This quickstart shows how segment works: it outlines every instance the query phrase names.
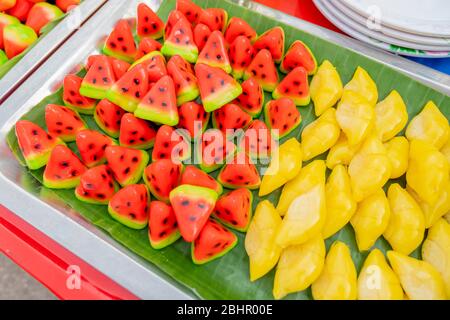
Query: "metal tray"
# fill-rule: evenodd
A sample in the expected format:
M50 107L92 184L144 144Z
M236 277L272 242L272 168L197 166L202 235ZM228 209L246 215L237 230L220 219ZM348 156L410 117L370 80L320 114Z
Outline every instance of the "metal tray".
M65 18L61 21L46 35L39 39L37 43L0 81L0 104L29 76L66 40L108 0L85 0L76 8L69 12Z
M94 49L112 29L116 21L122 17L134 15L137 1L110 0L65 43L25 82L4 102L0 109L0 203L16 213L20 217L133 293L140 298L151 299L186 299L195 298L192 292L177 283L150 263L133 254L128 250L88 223L75 212L60 202L40 199L40 186L31 178L27 178L26 169L20 167L5 142L6 135L20 117L54 90L66 74L72 71L92 53ZM445 94L450 95L450 77L446 75L397 56L380 51L347 37L249 1L233 0L237 3L250 8L260 14L266 15L327 40L354 50L364 55L388 65ZM161 0L144 1L154 9L159 7Z

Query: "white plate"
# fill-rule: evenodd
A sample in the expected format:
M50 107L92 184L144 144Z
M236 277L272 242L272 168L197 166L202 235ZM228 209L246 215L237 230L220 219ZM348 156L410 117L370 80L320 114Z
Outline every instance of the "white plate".
M381 23L396 29L408 32L435 37L450 37L450 1L446 0L343 0L344 4L366 17L372 16L378 12L380 13Z
M366 22L362 16L358 16L363 20L363 24L358 23L353 17L349 17L336 6L335 6L334 2L327 0L329 1L323 1L323 5L330 11L338 18L357 31L377 40L399 46L420 50L443 51L450 51L450 44L443 46L416 43L416 42L407 41L386 35L381 32L368 28Z
M400 47L371 38L357 31L346 24L340 20L331 12L323 5L323 1L319 0L313 0L313 1L322 14L336 26L343 31L349 35L359 40L374 46L381 49L389 51L394 53L403 55L407 56L427 58L445 58L450 57L450 52L446 51L426 51Z
M445 46L450 47L450 38L444 38L432 37L411 33L392 28L388 26L380 24L379 29L375 29L386 35L399 39L415 43L431 45L440 46ZM342 3L342 0L329 0L334 6L347 16L359 23L367 27L368 21L367 17L361 16L358 12L353 10Z

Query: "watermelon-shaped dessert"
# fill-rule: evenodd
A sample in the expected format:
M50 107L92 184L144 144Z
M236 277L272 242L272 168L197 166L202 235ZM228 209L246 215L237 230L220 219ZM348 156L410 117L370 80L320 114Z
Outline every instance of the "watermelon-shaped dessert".
M222 107L224 105L230 102L236 98L242 93L242 89L239 83L224 71L222 69L213 67L203 64L197 64L195 67L195 71L200 90L201 97L204 107L207 112L211 112Z
M81 84L79 92L83 96L95 99L102 99L106 97L106 93L111 87L114 83L116 79L114 73L114 71L110 63L110 60L105 56L99 56L90 68L83 80Z
M119 140L120 145L123 146L136 149L148 149L154 146L155 139L156 135L156 131L152 123L135 117L132 113L127 113L122 117L121 122Z
M242 78L246 69L250 64L254 57L255 53L252 45L250 41L247 37L243 36L237 36L231 44L229 50L229 56L230 62L232 69L232 74L234 78L238 79Z
M214 190L218 195L222 194L223 190L222 185L209 175L203 171L192 165L187 165L182 174L180 184L185 184L198 186L208 188Z
M79 4L81 0L56 0L55 3L63 12L67 12L74 8Z
M16 17L0 12L0 49L4 49L3 35L3 31L4 29L7 25L16 24L20 24L20 22ZM0 11L4 11L2 10L1 9L1 5L5 2L0 2Z
M10 59L18 55L24 51L35 42L38 38L34 30L26 25L16 24L11 24L4 27L3 33L3 37L5 52L8 58Z
M108 37L105 44L103 48L103 53L110 56L123 60L130 63L134 61L136 54L137 50L132 31L129 22L125 20L120 20L117 24L114 29Z
M33 2L29 0L15 0L14 2L15 4L6 11L6 13L15 17L21 21L21 22L25 22L27 18L28 14L31 9L33 5ZM11 0L3 0L1 1L2 3L5 1L9 4ZM10 4L9 5L7 5L8 8Z
M107 147L111 145L115 145L116 143L113 139L94 130L83 130L77 133L76 140L76 144L79 150L80 156L83 161L85 165L91 168L106 162L105 151Z
M149 37L154 39L158 39L162 37L164 32L164 25L163 21L159 18L153 10L144 3L140 3L138 6L137 17L137 25L136 27L137 31L137 35L141 38Z
M171 33L175 25L179 20L184 19L186 20L186 18L184 15L184 14L177 10L172 10L174 11L171 11L168 17L168 19L165 26L164 33L164 38L167 39Z
M144 172L143 177L145 183L148 187L153 196L159 200L168 203L170 191L177 187L179 185L181 174L182 169L182 165L173 163L170 159L161 159L153 162L146 168Z
M253 117L258 117L263 109L264 99L264 93L262 88L260 84L254 78L250 78L241 83L242 90L242 94L236 98L235 102L245 111Z
M270 52L265 49L261 49L256 55L250 64L245 71L243 77L245 81L251 77L253 77L260 84L265 91L272 92L276 87L278 83L278 73L273 60Z
M99 59L104 59L101 57L107 57L113 70L114 78L116 79L120 79L128 70L130 66L130 64L125 61L111 57L110 57L103 55L93 55L89 56L85 67L88 72L90 68L94 65L98 58Z
M210 113L208 113L204 110L203 106L195 102L189 102L182 104L178 110L179 118L178 128L184 129L188 131L191 138L195 138L204 132L208 124L210 116Z
M226 139L225 134L221 131L217 129L208 129L201 137L201 141L195 143L196 151L196 163L199 162L202 170L209 173L218 169L222 167L227 160L228 159L233 156L234 152L236 151L236 147L233 142Z
M145 67L147 71L147 76L149 84L156 82L161 78L166 75L167 75L167 71L165 63L165 59L163 55L158 51L153 51L138 60L134 62L130 69L134 68L137 65L141 65Z
M224 9L220 8L207 8L202 11L198 20L198 23L201 23L206 25L211 31L215 31L216 30L222 32L224 31L227 23L228 18L228 14Z
M64 78L63 87L63 100L65 105L83 114L93 114L96 104L96 100L82 96L79 91L82 83L83 79L75 75L70 74Z
M120 132L121 120L125 112L123 109L107 100L103 98L97 105L94 114L94 119L97 125L106 133L111 137L118 138Z
M203 10L197 5L190 0L177 0L176 5L176 10L177 10L184 14L184 15L189 21L190 22L194 24L197 22L200 15Z
M156 136L155 142L152 154L152 160L154 161L160 159L169 159L174 162L178 163L187 159L191 157L191 146L188 138L183 135L179 130L177 132L173 127L166 125L162 125L158 130Z
M194 41L199 50L202 50L207 42L211 34L211 30L206 25L202 24L197 24L194 29Z
M212 119L213 124L214 128L216 128L227 134L231 135L234 133L226 130L232 130L245 129L249 125L252 120L252 117L244 111L236 104L227 104L221 108L214 111Z
M253 120L247 129L244 135L239 144L239 148L245 151L248 156L253 159L267 158L271 158L272 147L274 146L274 142L272 141L271 132L263 121L259 120Z
M165 56L170 56L179 55L183 57L187 62L195 63L198 57L198 49L194 42L194 38L191 26L188 20L183 16L175 23L169 35L166 39L162 48L161 51Z
M257 189L261 182L260 176L257 169L250 159L249 159L245 153L241 152L236 154L232 160L227 162L220 172L218 177L218 181L225 187L231 189L236 189L244 187L250 189Z
M284 31L281 27L275 27L268 30L257 38L257 39L254 43L254 47L256 51L260 50L265 49L269 50L271 54L273 59L276 63L280 63L283 57L284 53L285 40Z
M299 40L293 42L284 57L280 65L280 71L286 73L290 72L297 67L301 66L307 71L308 75L312 75L316 73L317 69L317 61L309 47L301 41Z
M65 143L60 139L49 134L40 127L32 122L27 120L19 120L15 126L15 131L19 146L26 163L29 169L34 170L38 169L46 165L50 156L51 152L56 145Z
M107 93L106 98L113 103L121 107L128 112L134 112L138 104L148 91L149 84L147 71L146 67L140 64L131 69L120 79L115 83Z
M170 245L181 237L178 227L178 225L175 214L171 206L161 201L152 201L150 205L149 218L149 224L148 233L151 246L155 249L161 249Z
M267 125L272 131L273 136L280 139L284 137L290 133L296 128L300 125L302 119L300 113L292 100L288 98L281 98L276 100L272 100L266 103L264 110L265 121Z
M223 69L226 73L230 73L232 69L229 60L226 47L225 40L221 32L217 30L212 32L207 41L204 47L200 53L197 60L197 64L202 63L213 67L217 67Z
M213 216L220 220L220 222L231 228L235 229L242 232L246 232L249 226L252 214L252 207L253 197L251 192L245 188L240 188L227 193L217 200Z
M197 80L193 72L191 65L184 60L181 56L175 55L168 61L167 66L167 70L168 74L172 77L175 87L177 98L177 105L181 105L187 102L195 100L199 95L199 89L197 84Z
M244 20L240 18L236 17L232 17L229 21L225 33L225 39L228 44L232 44L238 36L243 36L247 38L252 42L256 40L257 34L255 30Z
M86 125L77 112L70 109L66 107L53 104L48 104L45 109L45 120L48 132L52 135L58 137L64 141L68 142L75 141L76 135L79 131L86 129Z
M43 185L48 188L57 189L68 189L75 188L80 182L80 177L87 169L75 154L67 147L63 145L57 145L53 150L51 154L43 175Z
M138 47L138 51L136 55L136 60L138 60L144 56L154 51L159 51L162 47L162 45L157 41L151 38L143 38L140 42Z
M26 25L32 28L37 34L41 33L42 28L50 22L59 18L64 14L57 6L44 2L40 2L33 5L27 16Z
M0 3L0 11L5 11L12 8L16 5L16 0L2 0ZM17 19L18 23L20 22Z
M284 97L292 99L297 106L307 106L310 102L310 94L308 80L308 75L306 71L303 67L296 67L282 80L272 94L274 99L278 99Z
M223 256L236 246L238 240L235 234L230 231L217 222L211 219L209 219L203 228L198 237L191 245L191 253L192 259L195 264L204 264L218 258Z
M136 117L152 121L156 123L173 126L177 125L179 120L178 113L174 83L170 76L163 76L151 89L138 105L134 113Z
M113 196L119 188L113 178L110 170L107 165L102 165L86 170L80 178L80 183L75 190L75 196L81 201L88 203L102 205L107 205Z
M141 179L143 172L147 165L150 157L146 151L133 149L120 146L108 146L105 151L105 156L108 163L108 166L111 170L116 181L122 186L130 185L137 183Z
M133 229L143 229L147 225L149 218L149 197L147 189L144 184L135 184L127 186L115 193L109 202L108 209L109 214L116 220L124 225Z
M175 213L180 231L181 235L185 241L190 242L194 241L198 236L206 223L214 208L218 196L216 192L208 188L190 185L181 185L170 192L170 202Z

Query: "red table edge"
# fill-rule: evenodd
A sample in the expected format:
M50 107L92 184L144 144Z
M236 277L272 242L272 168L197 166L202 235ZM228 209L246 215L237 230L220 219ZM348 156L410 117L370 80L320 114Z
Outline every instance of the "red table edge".
M4 207L0 205L0 250L15 263L45 286L60 299L79 299L83 300L102 299L137 299L137 297L45 235ZM257 2L335 31L340 31L326 19L317 9L311 0L283 1L275 0L257 0ZM81 271L80 285L78 289L69 289L66 283L69 277L68 270L69 266L78 266Z

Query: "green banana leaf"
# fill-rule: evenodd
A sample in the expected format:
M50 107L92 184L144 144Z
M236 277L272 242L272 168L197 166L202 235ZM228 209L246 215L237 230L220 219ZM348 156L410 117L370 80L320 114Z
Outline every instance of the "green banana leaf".
M77 211L86 219L106 232L113 238L134 252L152 263L200 298L207 299L273 299L272 292L274 270L254 283L249 282L248 259L244 247L245 234L238 233L238 245L228 254L217 260L202 266L194 265L190 258L190 245L180 240L173 245L160 251L152 249L148 242L147 230L135 231L119 224L108 215L106 207L90 205L76 200L72 190L46 190L48 194L52 194L62 200ZM203 7L220 7L226 9L230 16L237 16L243 18L253 26L259 34L271 27L282 26L286 36L286 46L299 39L305 42L315 54L319 63L326 59L330 60L336 67L345 83L350 80L357 66L365 68L377 83L380 99L386 97L392 89L396 89L404 99L407 105L410 119L418 113L429 99L441 107L446 117L450 118L450 98L380 63L374 61L351 50L341 47L302 31L251 11L227 0L195 0ZM353 229L348 225L334 236L326 240L327 249L336 240L343 241L350 247L353 259L359 271L368 252L358 252ZM46 98L23 117L45 127L44 118L44 108L49 103L63 104L60 90ZM299 138L303 128L315 118L312 104L300 108L303 119L302 126L280 142L294 136ZM166 0L157 13L166 20L169 13L175 6L175 0ZM8 136L8 142L19 161L23 162L13 129ZM285 299L311 299L311 291L307 290L289 295ZM390 248L386 241L380 238L375 245L384 252ZM276 204L279 196L280 189L265 198ZM30 172L38 181L42 182L43 169ZM90 117L84 117L90 127L96 129L97 127ZM254 208L262 200L255 191ZM420 258L420 248L411 255ZM394 182L405 183L404 179L399 179ZM266 101L270 100L270 95L266 94Z

